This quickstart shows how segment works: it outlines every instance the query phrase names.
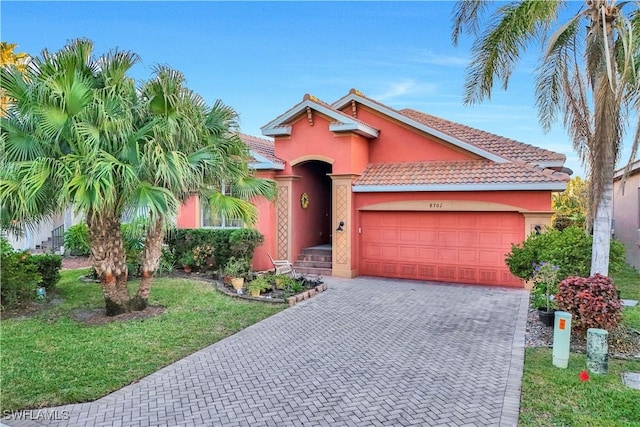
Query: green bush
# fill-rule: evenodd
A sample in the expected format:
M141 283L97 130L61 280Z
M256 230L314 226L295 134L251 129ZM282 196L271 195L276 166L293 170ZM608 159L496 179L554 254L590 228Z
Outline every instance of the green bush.
M62 262L62 258L57 255L50 255L44 254L42 255L33 255L27 258L32 263L36 266L37 271L40 275L42 279L41 286L43 286L48 292L54 290L55 286L60 278L60 271Z
M558 280L560 281L570 276L588 277L590 273L592 244L592 236L586 234L583 229L575 227L569 227L561 231L554 229L548 229L540 235L532 234L521 244L512 244L511 252L507 254L506 263L513 274L525 280L529 280L533 277L535 264L545 262L558 266ZM616 240L612 240L610 254L610 272L617 272L624 264L624 246Z
M88 225L81 223L72 226L65 232L64 239L65 251L74 256L86 256L90 254L89 232Z
M249 261L253 258L255 248L262 244L264 241L264 236L256 230L250 229L236 229L231 232L228 241L232 256L238 258L243 258Z
M36 264L29 259L30 255L26 252L3 252L0 255L0 278L1 282L0 291L0 304L3 309L17 308L26 304L34 299L37 286L42 280L42 276L38 273Z

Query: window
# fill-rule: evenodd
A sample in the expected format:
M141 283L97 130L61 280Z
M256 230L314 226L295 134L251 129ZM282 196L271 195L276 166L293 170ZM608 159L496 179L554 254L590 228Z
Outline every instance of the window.
M201 225L204 229L208 227L215 228L242 228L243 224L242 220L238 218L226 218L218 214L213 214L206 200L201 200ZM223 182L221 191L223 195L231 196L231 191L230 186L226 186Z

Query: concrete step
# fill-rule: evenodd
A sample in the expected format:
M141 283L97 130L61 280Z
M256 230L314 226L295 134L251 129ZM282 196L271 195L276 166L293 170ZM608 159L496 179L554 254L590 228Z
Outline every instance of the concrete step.
M331 275L332 271L331 268L315 268L295 267L296 272L300 274L307 275L332 276Z
M326 255L331 256L332 251L331 248L324 249L320 248L306 248L301 251L300 255Z
M327 261L304 261L298 260L294 263L294 267L297 271L298 268L320 268L331 269L332 267L332 263L330 259L327 263Z
M298 256L297 261L308 261L327 262L331 262L332 260L332 255L330 254L326 255L322 255L304 254L302 253Z

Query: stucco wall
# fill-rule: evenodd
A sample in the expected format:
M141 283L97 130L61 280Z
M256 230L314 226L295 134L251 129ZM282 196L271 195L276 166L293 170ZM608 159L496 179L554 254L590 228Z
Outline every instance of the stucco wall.
M620 179L614 182L614 237L621 241L625 245L627 261L637 269L640 270L640 199L640 170L636 170L635 174L631 175L626 181L623 193Z

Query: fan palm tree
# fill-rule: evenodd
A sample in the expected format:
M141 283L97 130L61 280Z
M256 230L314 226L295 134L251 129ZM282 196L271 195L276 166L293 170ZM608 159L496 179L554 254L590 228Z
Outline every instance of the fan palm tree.
M113 51L98 58L92 56L93 44L87 40L75 40L54 55L45 50L23 73L15 68L1 69L1 84L13 100L0 124L3 157L0 161L0 202L13 222L21 225L34 226L70 206L85 213L89 231L93 265L101 281L108 315L146 308L153 274L157 268L165 226L175 215L179 206L190 194L215 192L214 184L227 172L240 176L247 157L239 156L237 160L222 158L221 147L232 147L233 134L225 115L235 117L234 111L220 103L209 109L200 97L184 87L182 74L165 67L156 68L156 76L139 90L127 73L138 60L138 56L130 52ZM128 273L121 231L122 217L141 214L147 221L141 284L135 296L131 297L127 288ZM254 211L239 200L250 218Z
M453 40L455 45L463 31L475 37L465 85L465 103L472 104L491 97L494 80L498 79L506 90L512 72L521 55L534 40L545 48L537 73L536 96L540 122L544 129L548 131L560 112L577 153L588 171L590 199L589 216L594 236L591 274L608 275L612 209L613 174L620 155L627 114L630 108L638 108L638 34L640 19L637 2L618 2L614 0L586 0L569 20L557 25L561 13L567 6L566 2L527 0L496 4L482 0L469 0L456 3L454 14ZM639 139L637 129L630 159L636 156ZM483 19L490 6L494 6L492 18L486 24Z
M29 59L29 57L25 52L15 53L16 44L4 42L0 42L0 66L4 67L7 66L16 66L21 72L25 69ZM5 96L4 91L0 90L0 115L4 115L7 106L10 100Z

